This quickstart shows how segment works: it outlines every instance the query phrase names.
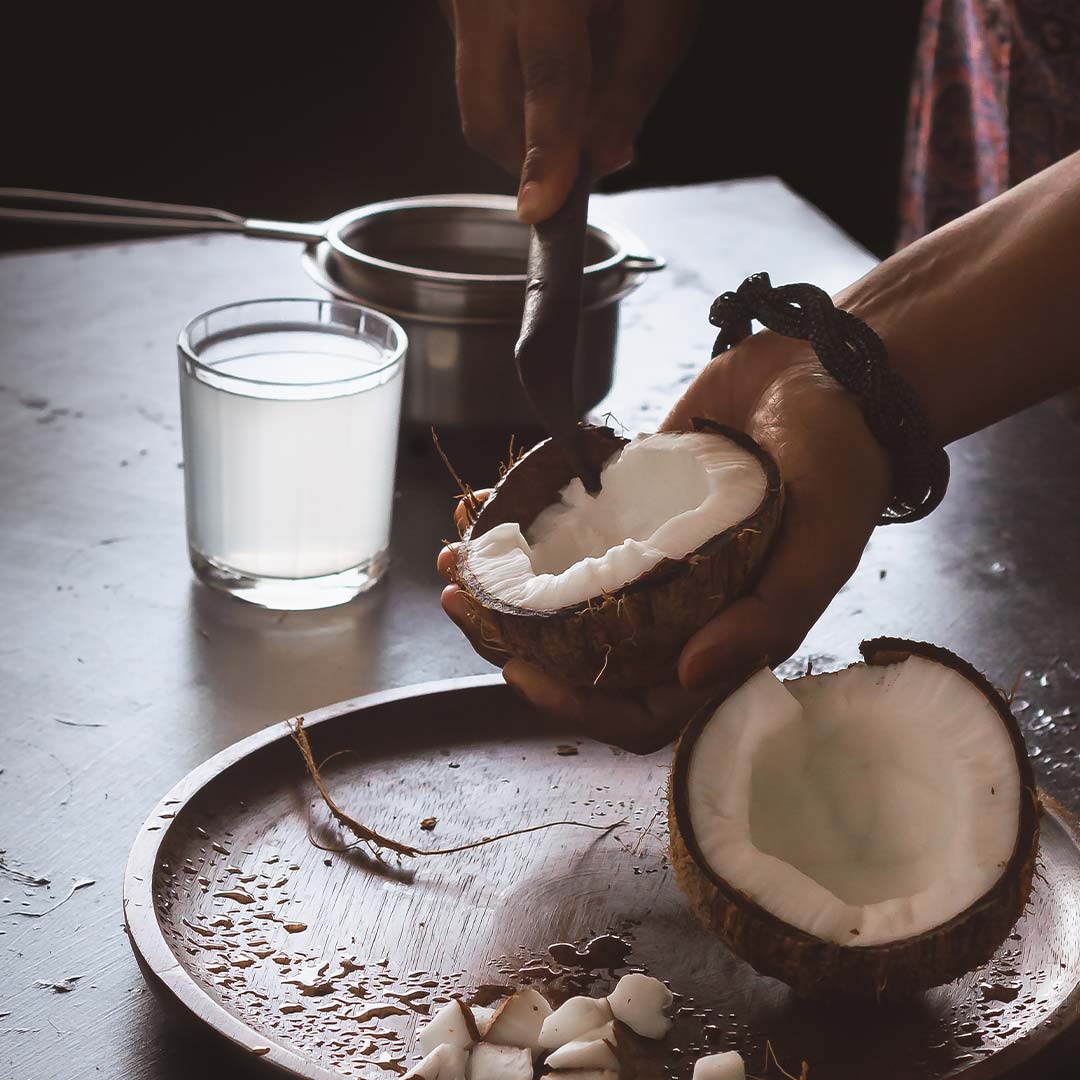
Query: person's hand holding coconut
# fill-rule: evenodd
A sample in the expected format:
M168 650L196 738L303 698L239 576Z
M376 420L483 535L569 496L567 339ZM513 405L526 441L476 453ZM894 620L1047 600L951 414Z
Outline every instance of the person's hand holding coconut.
M664 431L689 432L698 417L728 429L713 434L751 469L765 461L760 487L771 491L770 469L783 484L783 515L778 498L711 524L718 527L624 576L596 575L597 590L578 594L577 623L560 622L565 591L546 597L540 619L513 621L505 595L534 596L555 548L565 567L569 543L554 540L551 526L563 522L562 537L584 531L583 563L606 563L600 538L632 550L634 540L673 531L653 520L651 528L615 537L581 490L566 508L569 472L555 485L554 450L530 453L514 494L504 477L492 503L504 500L496 515L467 499L471 541L444 549L437 562L448 581L442 605L485 657L501 666L509 684L541 710L572 720L597 737L645 752L674 738L699 702L731 692L755 667L787 659L858 564L866 542L885 509L905 522L929 512L943 496L949 470L941 447L1077 384L1076 282L1080 279L1080 151L891 257L838 295L835 312L822 293L800 285L786 290L748 279L733 297L736 310L745 287L785 324L802 323L832 349L828 376L806 342L766 333L747 338L707 366L664 422ZM645 471L645 482L622 484L621 503L608 496L604 513L616 523L633 507L676 518L697 506L691 492L684 472L712 473L701 446L678 459L690 468ZM543 517L546 563L529 567L530 543ZM516 511L531 540L510 542L508 515ZM487 586L507 568L517 576L503 598ZM726 572L700 574L718 554L727 557ZM649 591L668 591L662 603L640 604ZM888 437L871 433L864 416L872 416ZM609 435L596 463L613 454ZM913 502L903 495L912 485L924 493ZM684 588L669 590L671 579L682 577ZM844 376L861 395L840 388Z
M679 645L677 664L666 679L630 689L606 689L599 667L596 686L573 685L532 663L510 656L483 635L455 578L458 544L445 548L439 555L439 571L451 582L442 593L443 608L485 658L502 667L507 683L541 710L581 725L588 734L638 752L649 752L671 741L704 698L727 694L762 663L778 664L794 652L811 626L856 567L862 551L890 495L890 475L886 456L867 428L857 401L826 374L807 345L766 333L757 335L709 363L665 420L663 431L689 431L695 418L703 418L749 434L778 465L784 486L784 508L778 531L756 581L749 590ZM465 503L458 506L458 526L467 526Z

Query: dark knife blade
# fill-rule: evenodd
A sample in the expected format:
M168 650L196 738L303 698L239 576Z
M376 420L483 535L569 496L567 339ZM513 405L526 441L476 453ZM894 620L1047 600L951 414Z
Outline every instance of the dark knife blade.
M536 416L560 448L589 493L600 491L599 470L582 451L582 435L574 402L573 383L576 350L582 302L584 255L590 182L584 161L565 204L551 217L533 227L528 257L526 293L521 332L514 354L519 377Z

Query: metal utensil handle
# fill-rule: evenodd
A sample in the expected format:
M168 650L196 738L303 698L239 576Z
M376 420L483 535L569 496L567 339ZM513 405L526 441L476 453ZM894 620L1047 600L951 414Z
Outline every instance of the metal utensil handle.
M0 187L0 220L102 227L123 227L155 231L194 232L212 231L241 233L260 237L298 240L307 243L324 238L324 223L296 223L244 218L234 213L214 208L24 188Z
M528 254L526 291L520 336L514 352L519 378L535 414L563 452L575 474L579 476L587 491L595 495L600 489L599 469L586 454L574 402L574 374L578 333L582 304L583 270L590 186L588 162L582 157L578 176L562 207L548 219L533 226Z

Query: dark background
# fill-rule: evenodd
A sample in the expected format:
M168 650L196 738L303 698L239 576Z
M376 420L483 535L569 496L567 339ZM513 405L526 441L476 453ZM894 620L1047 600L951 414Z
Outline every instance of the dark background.
M348 5L273 6L243 18L176 7L142 9L143 24L115 15L79 16L46 6L19 16L27 25L9 29L4 66L4 184L220 206L249 216L309 220L377 199L438 191L514 191L511 179L466 147L459 133L450 32L429 0L369 1ZM918 0L873 4L736 3L731 0L705 0L694 44L642 132L636 164L604 184L606 190L704 181L776 173L877 254L888 254L895 237L898 178L907 89L918 20ZM99 231L0 226L0 249L105 239Z

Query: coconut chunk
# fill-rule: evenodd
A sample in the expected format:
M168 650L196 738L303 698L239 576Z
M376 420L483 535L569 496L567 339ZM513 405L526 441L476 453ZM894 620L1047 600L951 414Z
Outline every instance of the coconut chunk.
M527 1048L538 1053L540 1049L540 1032L545 1019L552 1014L552 1008L545 998L533 988L526 988L516 992L499 1005L486 1032L482 1037L489 1043Z
M611 1021L613 1016L611 1008L605 999L596 999L584 996L578 996L569 999L544 1020L539 1037L539 1046L544 1049L556 1049Z
M472 1011L459 999L455 998L442 1007L419 1032L416 1041L421 1053L425 1055L432 1053L439 1046L445 1044L462 1049L467 1049L479 1040L480 1036Z
M613 1047L617 1046L617 1041L615 1029L615 1022L612 1020L599 1027L577 1036L576 1041L606 1041Z
M532 1051L527 1048L522 1048L483 1043L474 1046L469 1058L467 1073L467 1080L533 1080L534 1070Z
M544 1080L618 1080L619 1075L616 1070L602 1070L587 1069L583 1070L556 1070L545 1074Z
M692 1080L745 1080L745 1068L743 1058L738 1052L730 1051L702 1057L695 1062Z
M713 537L753 514L766 494L766 472L757 457L739 444L713 432L682 432L637 436L608 460L601 472L602 491L592 497L576 477L559 492L558 500L535 518L524 534L518 522L503 522L470 541L470 566L482 588L502 602L531 610L551 611L615 591L645 573L664 559L683 559Z
M663 1039L671 1029L673 1022L664 1012L673 1002L673 993L659 980L640 973L632 973L622 977L607 999L615 1018L625 1024L641 1036L652 1039Z
M496 1007L486 1007L474 1005L469 1007L476 1031L476 1041L488 1039L490 1029L498 1011Z
M587 1069L618 1070L619 1062L612 1045L603 1040L574 1040L553 1051L547 1058L546 1063L551 1069Z
M466 1070L468 1059L468 1051L459 1047L444 1043L437 1046L419 1063L406 1073L402 1080L466 1080Z

